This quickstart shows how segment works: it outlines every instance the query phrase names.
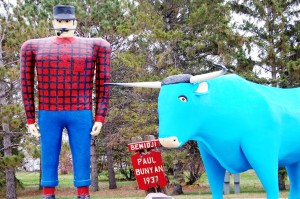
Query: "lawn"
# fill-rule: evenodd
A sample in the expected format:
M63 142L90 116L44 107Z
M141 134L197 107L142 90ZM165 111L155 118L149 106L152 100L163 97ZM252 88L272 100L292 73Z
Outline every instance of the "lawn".
M96 192L91 192L91 199L119 199L124 198L137 199L141 199L145 198L145 192L137 189L137 184L133 181L118 181L117 184L118 188L114 190L110 190L108 187L108 183L105 176L99 176L100 180L99 184L100 186L100 191ZM265 193L260 182L252 169L244 173L242 173L240 178L241 192L240 194L233 194L233 177L231 177L231 194L227 195L223 195L225 199L234 198L266 198ZM18 198L25 199L41 199L41 192L38 188L39 174L38 172L17 172L17 178L24 184L24 189L18 191ZM201 198L205 199L212 198L210 193L206 175L204 175L198 180L197 185L187 186L183 186L184 195L176 196L172 196L176 199L197 199ZM70 199L76 197L76 190L73 186L73 175L70 174L66 175L60 175L59 180L60 184L57 188L56 195L58 199ZM288 191L282 191L280 197L283 198L287 198ZM171 185L168 189L168 193L170 194L172 190ZM287 186L288 185L289 181L286 181Z

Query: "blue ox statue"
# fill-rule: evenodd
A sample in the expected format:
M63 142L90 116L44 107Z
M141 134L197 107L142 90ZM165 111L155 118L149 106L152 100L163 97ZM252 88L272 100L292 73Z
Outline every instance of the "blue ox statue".
M121 83L116 83L112 85L136 87L142 87L161 88L158 100L159 126L159 138L162 145L166 147L180 147L189 140L197 140L207 174L213 198L217 199L222 198L223 185L225 169L232 173L239 173L253 168L260 180L266 192L268 199L279 199L278 178L278 166L285 166L289 175L290 183L289 199L300 199L300 88L288 89L283 89L265 86L250 82L234 74L223 76L227 69L221 65L222 70L207 74L194 76L184 75L170 76L161 82Z

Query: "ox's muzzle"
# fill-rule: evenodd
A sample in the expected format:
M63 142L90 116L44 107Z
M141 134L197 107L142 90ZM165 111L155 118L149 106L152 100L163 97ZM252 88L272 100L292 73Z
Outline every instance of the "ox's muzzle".
M180 142L179 142L177 137L173 136L166 138L159 138L159 143L160 141L161 145L167 148L176 148L180 146Z

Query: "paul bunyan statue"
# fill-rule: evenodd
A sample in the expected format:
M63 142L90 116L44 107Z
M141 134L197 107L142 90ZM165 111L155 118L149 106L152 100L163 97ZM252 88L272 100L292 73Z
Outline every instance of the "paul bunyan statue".
M75 7L66 5L58 5L53 8L54 17L53 26L57 36L29 40L24 43L21 48L21 81L23 101L26 113L28 129L34 136L40 137L42 174L41 184L43 187L43 199L55 199L55 188L58 184L58 176L59 154L61 148L63 128L67 128L72 155L74 174L74 185L77 189L78 199L89 199L90 171L90 146L91 136L95 136L99 134L107 112L109 97L109 87L103 84L110 82L110 67L111 49L110 45L106 40L99 38L81 38L74 35L77 24L75 17ZM39 105L38 106L38 119L39 131L36 125L35 110L34 88L35 84L35 70L36 70L38 85L37 83ZM95 75L96 94L95 99L95 116L93 123L92 106L92 93L94 82Z

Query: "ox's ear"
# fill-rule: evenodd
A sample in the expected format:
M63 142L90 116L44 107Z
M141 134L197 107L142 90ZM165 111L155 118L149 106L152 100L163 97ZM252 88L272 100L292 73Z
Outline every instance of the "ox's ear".
M195 92L200 94L204 94L208 92L208 83L206 82L201 82L201 84L200 82L196 91L195 89Z

